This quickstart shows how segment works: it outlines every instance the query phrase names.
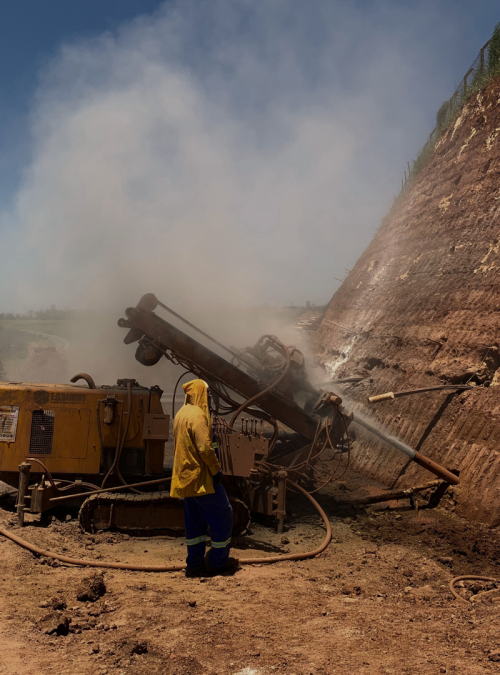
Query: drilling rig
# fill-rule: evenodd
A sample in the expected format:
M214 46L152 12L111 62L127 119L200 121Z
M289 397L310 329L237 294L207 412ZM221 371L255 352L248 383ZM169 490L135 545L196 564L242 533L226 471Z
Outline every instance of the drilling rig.
M80 526L88 533L113 529L135 534L181 534L183 530L182 501L170 498L168 488L170 476L163 466L165 443L169 437L170 417L163 411L160 387L143 388L133 379L118 380L117 385L97 387L90 376L81 372L71 380L73 386L11 383L0 386L0 480L18 488L17 513L22 525L26 511L40 515L59 505L78 506ZM247 530L252 512L276 517L281 532L286 514L287 479L310 489L318 489L315 466L326 449L338 459L337 468L343 468L342 455L349 447L349 425L355 421L374 431L343 408L341 398L331 391L316 390L307 380L302 352L271 335L263 336L253 347L243 350L230 348L218 342L159 301L153 294L146 294L136 307L129 307L117 325L128 330L124 343L137 343L135 358L146 367L154 367L162 357L209 384L213 425L218 440L224 485L233 507L235 535ZM411 458L451 485L459 481L453 474L413 450ZM175 316L214 345L213 351L156 313L159 308ZM394 441L392 445L408 453ZM333 472L326 482L336 478Z

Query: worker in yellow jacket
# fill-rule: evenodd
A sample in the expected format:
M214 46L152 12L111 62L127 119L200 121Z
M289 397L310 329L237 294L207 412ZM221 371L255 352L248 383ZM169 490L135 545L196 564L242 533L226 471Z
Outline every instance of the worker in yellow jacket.
M174 442L175 452L170 496L184 499L184 515L187 547L186 576L198 576L207 572L213 574L234 566L238 562L229 557L233 519L232 509L224 489L220 482L222 473L217 454L217 445L214 439L208 406L207 385L203 380L197 379L184 384L185 402L175 417L174 424ZM205 555L208 528L210 529L211 549L205 562Z

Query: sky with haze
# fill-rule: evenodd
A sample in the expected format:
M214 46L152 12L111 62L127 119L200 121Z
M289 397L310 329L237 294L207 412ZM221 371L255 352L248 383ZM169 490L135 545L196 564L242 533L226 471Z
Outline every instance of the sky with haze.
M24 311L50 306L122 308L134 304L144 292L153 292L175 309L241 304L327 302L370 240L396 194L407 161L414 159L434 125L436 109L453 91L500 19L500 3L489 0L190 0L159 2L155 0L20 0L2 3L0 11L0 251L0 311Z

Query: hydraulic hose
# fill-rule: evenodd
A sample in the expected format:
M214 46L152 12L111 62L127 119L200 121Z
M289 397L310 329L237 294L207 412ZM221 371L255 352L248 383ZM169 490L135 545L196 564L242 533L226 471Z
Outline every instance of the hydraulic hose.
M325 537L322 543L314 550L302 553L288 554L268 557L254 558L244 558L239 561L242 564L261 564L274 563L289 560L301 560L314 557L318 555L324 551L330 543L332 535L330 523L326 514L318 503L306 490L296 483L287 480L287 484L296 489L308 499L316 509L320 515L325 525L326 531Z
M167 484L171 481L171 477L163 477L161 478L143 482L135 483L131 485L120 485L116 487L108 488L97 488L91 492L81 493L74 493L60 497L50 498L50 503L65 501L68 501L83 497L89 497L98 494L113 492L120 492L130 487L130 489L139 487L155 485L163 483Z
M140 492L129 485L125 480L122 475L120 470L119 463L125 442L126 442L127 436L129 430L132 413L132 398L131 383L129 380L127 383L127 396L128 412L127 419L123 436L121 442L119 450L115 459L116 465L116 472L118 477L123 485L129 487L131 491L137 494L140 494Z
M243 357L227 347L206 333L183 317L167 306L161 302L152 294L147 294L154 296L151 299L155 305L150 311L154 311L156 304L177 318L215 344L248 366L253 364L246 361Z
M70 481L63 481L59 480L59 482L66 483L70 483L65 487L59 488L55 483L53 478L49 470L45 465L45 464L38 459L31 457L27 457L26 460L28 462L34 462L40 465L46 473L49 481L54 490L59 493L68 489L69 489L75 485L75 483ZM98 487L90 483L82 482L81 485L85 487L89 487L91 489L98 489Z
M117 449L113 463L105 477L101 486L103 488L107 480L114 470L116 470L116 474L123 485L131 489L132 492L139 494L141 492L128 485L122 475L119 467L119 463L128 432L129 430L132 413L132 399L131 382L127 381L127 401L128 409L127 418L123 435L121 439L117 443ZM122 410L120 418L119 429L121 429L121 416L124 414Z
M279 346L284 351L286 359L286 364L281 374L272 384L243 403L233 415L229 424L229 427L234 428L234 424L239 415L247 408L260 398L277 387L287 374L291 364L291 354L294 350L294 348L289 349L274 336L262 336L266 337Z
M28 542L9 531L0 528L0 535L3 536L38 556L50 558L57 560L63 563L86 567L93 567L111 569L118 569L136 571L158 572L175 571L181 570L185 568L185 564L178 564L166 566L157 566L133 565L118 563L93 561L73 558L53 553L40 548Z
M82 379L87 382L89 388L92 389L96 389L96 385L94 380L93 379L89 374L85 373L78 373L78 374L71 378L70 381L71 383L75 383Z
M191 372L186 370L185 372L180 375L175 385L174 390L172 402L172 414L171 418L173 422L175 415L175 402L177 389L180 382L182 378L186 375L190 373Z
M103 480L100 488L104 488L107 481L113 472L116 466L117 462L119 458L121 443L121 437L123 414L123 406L122 404L120 411L118 426L118 431L115 455L111 466ZM98 408L97 413L100 426L99 410ZM102 446L101 449L102 452Z
M185 563L159 566L155 565L134 565L123 563L94 561L74 558L53 553L40 548L30 543L7 530L0 528L0 535L10 540L36 555L54 559L64 563L78 566L148 572L167 572L180 571L186 568ZM314 498L305 490L297 484L287 480L288 484L296 489L310 501L319 513L325 525L326 533L323 542L314 550L302 553L288 554L268 557L250 558L239 559L239 563L244 565L253 564L263 564L280 562L290 560L301 560L317 556L326 549L331 540L332 535L330 523L324 511Z

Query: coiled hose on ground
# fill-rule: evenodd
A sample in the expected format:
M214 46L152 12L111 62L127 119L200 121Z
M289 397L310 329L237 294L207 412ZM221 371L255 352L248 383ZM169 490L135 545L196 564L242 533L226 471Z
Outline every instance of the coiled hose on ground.
M461 596L455 589L455 584L460 581L469 580L475 580L495 582L498 583L500 580L496 578L486 577L487 576L467 575L461 575L463 576L458 576L451 580L449 586L451 592L455 598L465 603L469 603L470 601Z
M79 559L61 555L44 550L28 542L7 530L0 528L0 535L10 540L37 555L54 559L64 563L79 566L149 572L167 572L180 571L186 568L185 562L171 565L133 565L125 563L104 562ZM310 501L319 513L325 525L326 531L325 537L320 546L309 552L254 558L244 558L238 560L241 565L253 564L266 564L292 560L301 560L317 556L326 549L331 540L332 533L330 523L324 511L318 503L307 491L297 484L290 481L286 481L290 486L296 489Z

